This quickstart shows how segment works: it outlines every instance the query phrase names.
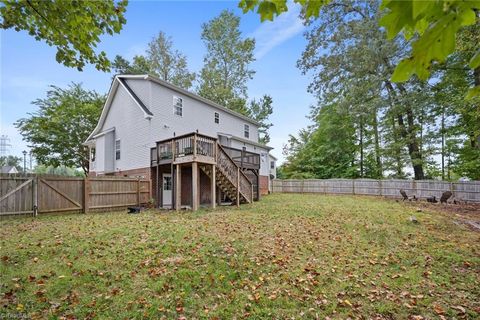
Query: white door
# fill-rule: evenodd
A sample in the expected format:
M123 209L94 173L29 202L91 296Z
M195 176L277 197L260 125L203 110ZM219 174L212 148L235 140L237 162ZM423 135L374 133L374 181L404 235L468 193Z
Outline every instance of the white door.
M162 176L162 193L163 207L171 208L172 204L172 177L170 173L164 173Z

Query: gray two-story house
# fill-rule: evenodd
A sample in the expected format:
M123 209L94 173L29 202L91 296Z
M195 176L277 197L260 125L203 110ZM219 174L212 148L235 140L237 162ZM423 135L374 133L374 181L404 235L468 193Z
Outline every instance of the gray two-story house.
M269 192L271 180L275 176L276 160L270 153L271 148L258 142L259 135L258 131L259 123L247 117L169 83L148 75L119 75L114 78L104 107L97 125L84 144L90 148L90 175L114 175L150 178L152 182L152 195L159 207L172 208L190 207L196 209L200 205L213 205L222 201L241 202L250 202Z

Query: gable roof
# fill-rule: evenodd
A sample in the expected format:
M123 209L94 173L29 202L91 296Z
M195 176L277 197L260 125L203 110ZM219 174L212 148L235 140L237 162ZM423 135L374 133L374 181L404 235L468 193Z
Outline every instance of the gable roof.
M212 101L165 81L150 75L146 74L144 75L116 75L113 80L104 106L100 117L96 127L83 144L87 144L94 136L98 134L103 125L118 87L121 86L126 90L129 95L135 102L139 108L143 111L145 118L149 119L153 117L154 115L148 108L144 102L140 99L127 83L125 79L153 81L153 82L189 97L193 99L204 103L210 106L227 113L257 126L261 125L260 123L250 118L235 111L231 110Z
M3 166L1 167L0 168L0 173L7 173L5 174L12 173L18 173L18 171L15 166Z
M118 80L127 91L128 93L133 99L140 107L144 113L150 116L153 116L153 114L141 100L130 87L123 78L118 78Z
M274 148L261 143L246 139L227 133L218 132L217 134L220 136L223 136L233 140L247 144L254 145L254 146L262 148L266 150L270 150L274 149Z
M177 86L153 76L146 74L144 75L117 75L118 78L125 79L141 79L151 81L165 87L189 97L193 99L204 103L215 108L235 116L251 123L259 127L261 124L253 119L242 114L227 108L221 105L203 97Z

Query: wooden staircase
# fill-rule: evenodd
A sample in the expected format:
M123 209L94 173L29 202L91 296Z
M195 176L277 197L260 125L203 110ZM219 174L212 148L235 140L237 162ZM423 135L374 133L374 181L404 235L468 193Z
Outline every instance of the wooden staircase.
M216 157L215 174L216 186L233 202L237 202L237 198L239 203L251 203L253 200L253 186L251 182L240 168L226 152L218 142L216 144ZM212 178L212 166L199 164L200 169L210 178Z

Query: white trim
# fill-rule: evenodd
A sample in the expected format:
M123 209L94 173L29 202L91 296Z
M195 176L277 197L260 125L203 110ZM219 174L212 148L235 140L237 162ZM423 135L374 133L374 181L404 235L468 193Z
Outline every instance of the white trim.
M110 132L115 131L115 127L112 127L93 136L92 138L96 138L95 139L106 134Z
M132 99L135 103L141 110L144 114L144 118L146 119L150 119L153 118L153 115L148 114L143 108L137 101L134 96L132 96L129 89L125 87L125 86L122 82L118 81L117 81L126 91L128 94ZM115 81L117 78L118 77L115 77Z
M118 88L119 80L118 82L115 78L112 82L110 89L99 119L95 128L83 144L88 146L89 142L89 141L93 139L94 135L96 135L101 128L102 127L107 115L110 108L110 106L116 91Z
M151 81L161 85L179 93L183 94L198 101L205 103L213 107L237 117L246 121L256 126L260 126L260 123L250 118L239 113L229 109L216 103L212 101L197 95L182 88L176 86L165 81L149 75L117 75L116 77L127 79L142 79Z
M269 146L243 138L238 137L230 134L219 132L217 132L218 137L219 136L223 136L229 139L235 140L243 143L252 145L257 147L262 148L266 150L272 150L273 148Z

